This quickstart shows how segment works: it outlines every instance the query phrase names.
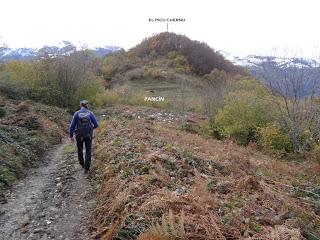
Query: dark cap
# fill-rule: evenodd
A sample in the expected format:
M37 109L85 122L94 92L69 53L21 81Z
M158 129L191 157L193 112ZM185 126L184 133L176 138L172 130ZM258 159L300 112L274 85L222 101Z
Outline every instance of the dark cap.
M80 102L80 106L81 105L85 106L88 105L89 102L86 100L81 100Z

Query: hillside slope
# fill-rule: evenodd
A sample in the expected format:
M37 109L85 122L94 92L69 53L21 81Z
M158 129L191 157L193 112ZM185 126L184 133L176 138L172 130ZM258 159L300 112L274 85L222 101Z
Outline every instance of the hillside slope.
M92 226L96 239L112 239L121 240L138 239L142 240L171 239L284 239L318 239L320 235L319 174L320 167L317 163L277 161L258 152L253 148L245 148L230 142L221 142L182 130L181 123L186 121L194 125L199 125L203 119L201 116L193 115L180 116L166 111L157 111L147 108L115 107L101 112L105 117L95 139L95 161L99 163L96 171L100 173L101 187L98 198L98 205L94 213Z
M228 73L234 74L243 73L242 69L224 58L225 57L205 43L190 39L186 36L169 32L163 32L148 38L144 40L139 44L133 48L128 51L129 56L137 56L143 58L149 57L154 58L161 56L166 56L172 52L176 52L184 56L188 62L190 66L193 73L200 75L208 74L214 69L223 70Z
M2 189L11 185L16 179L21 177L26 169L30 167L35 166L42 155L51 145L59 143L66 133L66 130L69 123L69 116L65 110L29 101L21 101L8 99L3 96L0 96L0 162L0 194Z
M199 109L203 98L204 92L206 92L211 82L219 81L221 77L230 79L246 75L245 70L227 60L218 52L213 49L205 43L192 40L185 36L173 33L164 32L145 39L139 44L126 52L121 51L106 57L103 64L103 74L109 90L120 92L120 97L125 95L129 98L143 99L148 96L160 96L164 98L166 104L178 109L180 107L191 109Z
M225 72L230 75L245 74L244 69L231 63L227 60L218 52L213 49L205 43L192 40L185 36L172 33L164 32L145 39L136 46L130 49L126 52L120 51L110 56L106 57L104 64L104 73L105 79L109 81L111 85L128 80L141 80L145 78L152 79L154 84L162 80L166 80L173 82L182 77L178 75L184 74L184 77L191 75L201 77L215 69Z

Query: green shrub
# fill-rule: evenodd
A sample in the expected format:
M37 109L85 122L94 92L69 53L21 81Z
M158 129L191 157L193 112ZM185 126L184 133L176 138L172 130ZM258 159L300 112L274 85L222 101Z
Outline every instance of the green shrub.
M315 146L314 147L311 151L310 150L309 157L310 159L319 163L320 163L320 144L319 144Z
M224 135L230 136L232 138L236 139L239 144L246 144L250 141L256 138L257 129L265 126L269 123L274 122L276 114L273 107L271 96L266 88L255 80L253 79L243 79L236 85L235 89L228 94L226 98L224 107L219 110L214 120L214 124L222 129Z
M169 60L169 66L175 68L176 72L179 73L190 73L191 69L189 64L188 61L185 56L178 52L169 52L167 56L167 57Z
M153 67L151 68L147 68L145 72L145 76L153 79L166 79L166 78L161 69L157 67Z
M0 107L0 118L4 117L6 114L6 112L4 108Z
M80 99L86 99L89 101L90 105L94 106L94 107L98 105L98 98L100 97L100 93L104 93L104 84L102 79L98 77L91 75L89 78L88 82L85 83L79 86L74 94L73 103L74 108L78 108Z
M200 128L200 132L202 135L212 137L219 140L222 140L228 137L225 133L225 132L222 126L221 126L216 122L215 122L213 118L206 123L201 125Z
M195 134L199 132L199 128L196 124L188 123L189 122L182 124L181 129L187 132Z
M288 134L283 131L277 124L273 123L271 123L264 127L259 128L258 133L259 131L259 143L263 148L269 152L273 153L277 153L279 154L287 152L292 152L293 148L290 140Z
M125 78L130 81L135 80L139 80L144 79L145 75L145 69L143 68L137 68L133 69L129 71L125 74Z
M9 77L0 79L0 93L12 99L16 99L16 100L25 98L26 97L28 92L28 88L26 84L24 82L20 81L14 81L8 76Z
M135 68L135 64L138 62L136 58L132 57L127 57L124 52L121 51L114 54L108 56L104 59L103 66L103 70L102 68L104 78L105 80L110 81L116 74L125 72Z

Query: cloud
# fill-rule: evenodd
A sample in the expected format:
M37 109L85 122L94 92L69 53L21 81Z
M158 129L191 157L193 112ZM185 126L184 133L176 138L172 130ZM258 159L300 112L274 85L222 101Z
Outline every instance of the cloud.
M130 0L115 0L111 1L99 0L54 0L1 0L0 34L10 47L19 47L26 46L39 47L45 44L54 44L64 39L76 42L85 42L91 45L117 45L127 49L137 44L144 38L153 34L166 30L166 23L149 23L148 18L185 18L186 22L170 23L169 30L186 35L193 39L204 41L217 50L223 50L236 55L242 55L265 52L275 47L299 49L308 55L313 53L314 47L320 40L320 32L316 30L320 21L320 16L317 12L320 6L319 1L259 0L226 0L222 1L208 0L187 1L177 0L163 0L159 1L141 0L134 1Z

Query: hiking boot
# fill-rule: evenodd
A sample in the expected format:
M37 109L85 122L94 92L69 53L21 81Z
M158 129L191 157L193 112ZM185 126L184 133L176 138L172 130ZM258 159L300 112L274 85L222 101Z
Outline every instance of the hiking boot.
M84 171L85 174L88 174L90 170L85 168Z
M83 169L84 167L84 163L83 162L79 162L79 164L80 164Z

